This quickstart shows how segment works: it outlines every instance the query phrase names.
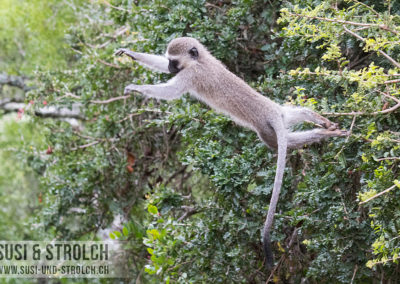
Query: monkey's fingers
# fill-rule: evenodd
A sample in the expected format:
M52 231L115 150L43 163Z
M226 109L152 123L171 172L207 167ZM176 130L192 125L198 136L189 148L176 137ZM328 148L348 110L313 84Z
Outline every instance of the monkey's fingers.
M118 49L114 54L115 56L119 56L123 55L126 51L126 49L122 48L120 49Z
M350 136L351 135L351 131L349 131L341 130L342 134L342 136Z
M124 91L124 95L128 95L134 93L134 92L138 93L142 93L136 89L132 88L134 87L128 86L126 87L125 87Z
M130 57L134 60L136 60L136 59L133 52L125 48L121 48L117 50L114 54L116 56L121 56L125 54L126 55Z
M350 131L342 130L339 129L331 130L328 129L329 132L330 130L332 134L336 134L334 135L340 137L345 137L350 135L351 133Z
M339 127L338 123L335 123L331 122L331 124L327 127L325 127L329 130L333 130L331 131L338 129Z

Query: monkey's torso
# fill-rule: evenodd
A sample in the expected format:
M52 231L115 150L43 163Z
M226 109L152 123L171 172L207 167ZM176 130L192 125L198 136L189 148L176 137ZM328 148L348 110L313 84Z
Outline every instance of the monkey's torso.
M203 64L193 67L197 69L190 71L196 75L190 78L195 81L189 84L196 87L189 89L189 93L205 103L215 110L228 116L234 120L238 124L258 132L270 133L268 140L270 140L269 146L275 149L276 137L273 129L269 122L280 116L283 118L280 105L263 96L250 87L248 84L225 68L219 61L214 61L213 68ZM207 74L207 80L204 80L204 74ZM183 70L181 76L184 76L185 70ZM235 95L232 94L232 90L235 90ZM271 110L267 112L264 110Z

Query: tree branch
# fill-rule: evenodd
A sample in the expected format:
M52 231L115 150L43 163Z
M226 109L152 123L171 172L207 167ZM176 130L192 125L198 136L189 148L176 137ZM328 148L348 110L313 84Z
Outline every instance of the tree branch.
M107 100L91 100L90 102L98 104L106 104L119 100L126 99L130 97L130 95L125 95L127 96L114 97Z
M360 204L364 204L384 194L392 190L398 186L396 185L394 185L385 190L371 197L364 201L359 203Z
M123 8L115 6L109 3L109 2L105 0L101 1L107 6L108 6L112 8L120 11L129 13L129 10L127 10Z
M199 212L201 212L195 208L187 206L180 206L182 207L180 208L185 210L185 213L177 220L180 221L181 221L185 219L186 218L190 217L190 216L195 214Z
M377 161L392 160L400 160L400 157L383 157L385 158L379 158L375 160Z
M397 83L399 83L400 81L400 79L395 79L397 80L391 80L383 82L386 84Z

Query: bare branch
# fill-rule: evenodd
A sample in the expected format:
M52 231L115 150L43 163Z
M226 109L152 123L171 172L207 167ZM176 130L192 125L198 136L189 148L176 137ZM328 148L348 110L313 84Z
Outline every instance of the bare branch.
M323 113L323 115L336 117L337 116L349 116L366 115L371 113L361 112L349 112L347 113Z
M80 134L79 132L75 131L74 133L78 136L85 139L98 141L101 142L114 142L118 140L119 139L111 138L105 138L93 137L85 135Z
M180 221L181 221L185 219L186 218L190 217L190 216L195 214L199 212L199 210L195 209L197 208L186 206L180 206L182 207L180 208L185 210L185 213L177 220Z
M395 79L397 80L391 80L383 82L386 84L397 83L399 83L400 81L400 79Z
M159 110L160 109L154 109L140 108L142 109L131 110L134 111L134 112L130 114L126 117L116 122L119 123L120 123L131 118L132 117L140 115L146 112L160 113L164 114L172 114L172 112Z
M84 42L81 41L81 43L93 49L100 49L105 47L115 40L120 36L129 31L129 28L125 26L122 26L122 27L116 30L114 34L111 35L107 34L103 34L99 35L96 39L97 40L102 37L105 37L110 39L101 44L92 44Z
M93 141L93 142L83 145L78 146L78 147L70 149L73 151L80 149L82 149L90 147L100 143L102 141Z
M91 100L90 102L98 104L107 104L115 101L120 100L126 99L130 97L130 95L125 95L127 96L123 96L111 98L107 100Z
M117 69L121 69L122 67L119 66L105 61L100 59L97 59L96 61L101 63L107 66L112 67Z
M351 283L349 284L353 284L354 282L355 277L358 269L358 265L356 264L354 269L353 274L351 281Z
M377 161L392 160L400 160L400 157L386 157L377 159L375 160Z
M102 0L102 3L106 4L105 5L117 10L124 12L129 12L129 11L123 8L115 6L111 4L107 1L106 0Z
M371 7L359 1L355 0L352 0L357 3L358 3L358 4L363 6L372 12L377 16L380 17L379 13Z
M389 188L371 197L364 201L359 203L360 205L363 204L364 204L384 194L392 190L398 186L396 185L394 185Z

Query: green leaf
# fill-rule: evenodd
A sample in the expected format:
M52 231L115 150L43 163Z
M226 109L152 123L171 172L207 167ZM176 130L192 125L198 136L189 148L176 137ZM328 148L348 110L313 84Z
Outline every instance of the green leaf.
M124 226L122 231L124 236L128 236L129 235L129 231L128 231L127 227Z
M158 214L158 210L156 206L150 204L148 207L148 212L153 215L157 215Z
M116 237L119 238L122 236L121 232L117 231L115 231L113 232Z

